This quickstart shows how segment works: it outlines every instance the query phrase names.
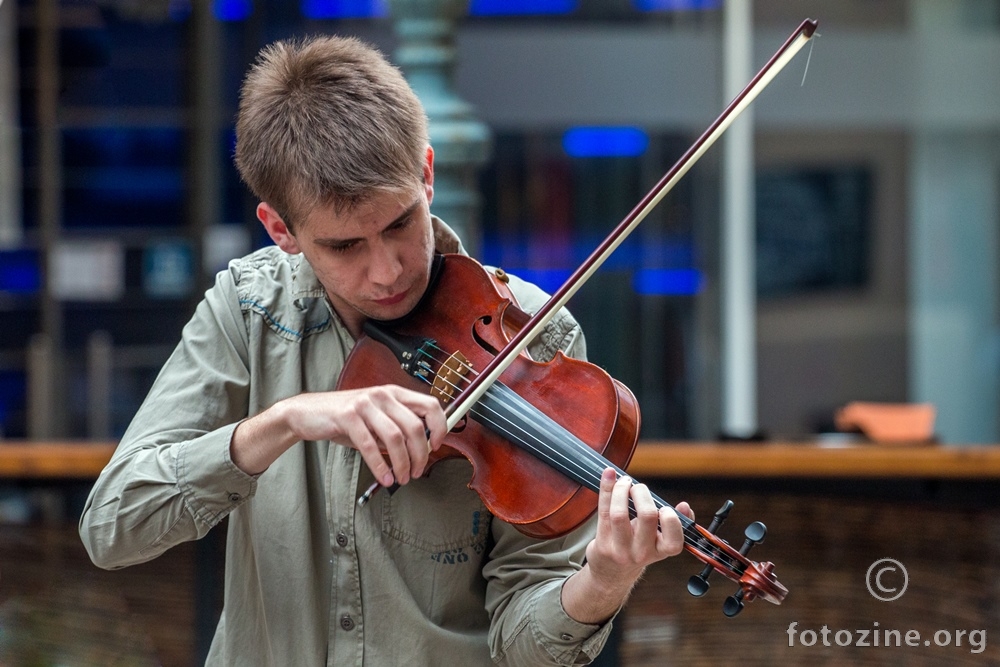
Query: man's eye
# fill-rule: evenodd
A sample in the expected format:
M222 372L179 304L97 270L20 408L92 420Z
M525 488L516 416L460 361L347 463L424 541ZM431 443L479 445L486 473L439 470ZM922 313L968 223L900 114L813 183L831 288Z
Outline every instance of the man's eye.
M409 226L412 222L413 218L412 217L408 217L398 221L396 224L391 226L389 231L396 231L401 230Z
M331 250L337 253L345 253L351 250L356 247L356 243L346 243L348 244L333 245L329 246Z

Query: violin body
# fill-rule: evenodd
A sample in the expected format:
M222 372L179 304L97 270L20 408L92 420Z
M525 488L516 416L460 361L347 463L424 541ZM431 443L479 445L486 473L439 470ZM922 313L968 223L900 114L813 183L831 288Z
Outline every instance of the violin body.
M595 365L568 357L560 351L548 362L533 361L525 352L516 356L499 377L447 435L444 444L430 455L428 469L442 459L464 456L474 467L468 487L477 493L494 516L517 527L523 534L542 539L557 537L575 529L596 511L601 473L610 466L621 476L635 449L640 423L639 406L629 389ZM428 291L410 314L391 322L367 322L339 377L338 391L392 383L436 396L445 408L460 397L479 369L485 368L531 318L521 310L499 275L491 277L477 261L456 254L436 257ZM741 588L724 602L724 614L735 617L747 602L760 598L779 605L788 592L773 575L773 563L757 563L745 557L750 547L762 541L767 529L758 521L748 526L744 545L738 551L715 534L733 504L728 500L707 530L680 514L686 549L706 565L703 571L689 580L688 591L699 597L709 589L708 576L715 571L738 583ZM656 507L670 506L653 494Z
M597 494L522 449L473 417L465 420L449 433L443 446L431 454L429 468L439 460L459 456L469 459L474 471L468 487L477 492L491 512L533 538L551 538L567 533L581 524L597 510ZM442 258L425 297L409 315L386 325L398 336L432 340L437 353L429 364L436 377L448 373L441 368L452 354L459 351L473 371L484 368L529 318L503 283L491 277L477 261L461 255L447 255ZM560 350L551 361L540 363L522 353L501 376L500 381L609 461L624 469L635 450L641 417L636 399L627 387L593 364L565 356ZM337 389L352 389L391 383L427 393L434 385L404 370L391 349L367 335L356 342L339 379ZM457 391L437 394L445 405L462 390L456 386Z

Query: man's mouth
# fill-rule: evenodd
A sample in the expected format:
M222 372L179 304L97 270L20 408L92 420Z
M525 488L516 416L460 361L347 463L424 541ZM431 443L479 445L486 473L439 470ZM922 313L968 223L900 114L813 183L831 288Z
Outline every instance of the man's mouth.
M375 299L374 302L381 306L390 306L395 305L403 301L409 290L404 290L392 296L382 299Z

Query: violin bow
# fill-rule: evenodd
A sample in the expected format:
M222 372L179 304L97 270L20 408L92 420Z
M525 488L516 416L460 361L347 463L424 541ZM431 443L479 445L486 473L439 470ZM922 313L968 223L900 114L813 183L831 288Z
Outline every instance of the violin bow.
M453 429L534 338L592 275L726 130L813 36L818 24L815 20L805 19L749 83L730 103L722 113L611 233L490 362L466 387L446 412L448 430Z

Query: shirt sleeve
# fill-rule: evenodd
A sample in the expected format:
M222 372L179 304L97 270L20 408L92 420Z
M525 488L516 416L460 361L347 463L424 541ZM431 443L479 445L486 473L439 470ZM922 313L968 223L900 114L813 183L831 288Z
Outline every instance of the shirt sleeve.
M496 519L492 521L493 549L483 573L487 580L486 606L492 620L489 639L493 659L500 665L569 665L586 664L595 659L603 648L612 629L612 619L600 625L580 623L567 614L561 603L562 586L569 577L583 567L586 548L596 531L596 515L565 537L548 540L537 540L523 535L511 525ZM563 308L528 348L532 358L543 361L551 359L559 349L572 358L586 359L586 346L582 331L575 319ZM536 287L511 276L510 286L523 310L534 313L549 297Z
M582 567L586 546L593 537L597 518L593 518L566 536L550 540L537 540L521 535L514 527L494 519L493 535L496 543L484 572L487 579L487 609L492 619L489 640L494 661L502 665L568 665L587 664L600 653L611 631L612 623L610 619L602 625L580 623L567 614L561 603L562 586L568 578Z
M79 524L80 535L94 563L108 570L150 560L176 544L202 537L225 516L255 493L256 479L240 470L230 458L230 440L238 422L247 416L249 378L247 330L236 294L236 265L220 274L182 333L182 339L162 369L110 461L99 476L87 500Z

